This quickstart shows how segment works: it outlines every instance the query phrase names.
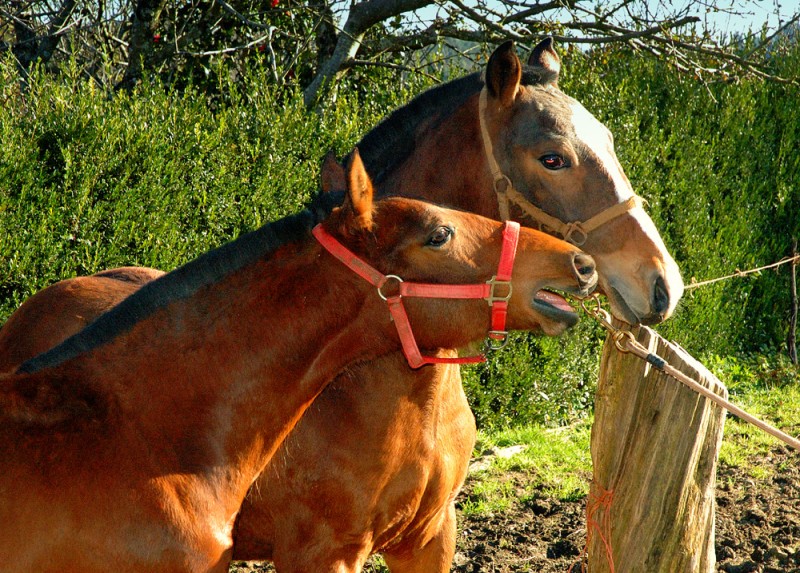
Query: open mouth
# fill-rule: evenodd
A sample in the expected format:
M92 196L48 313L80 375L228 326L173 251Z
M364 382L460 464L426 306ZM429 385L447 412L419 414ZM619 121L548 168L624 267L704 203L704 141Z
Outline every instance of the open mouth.
M578 315L564 297L551 291L545 290L540 290L535 295L532 304L532 308L547 318L572 326L578 322Z

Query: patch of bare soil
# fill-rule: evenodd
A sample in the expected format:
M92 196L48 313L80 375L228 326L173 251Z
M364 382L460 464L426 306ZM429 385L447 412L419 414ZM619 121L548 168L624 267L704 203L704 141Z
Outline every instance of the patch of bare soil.
M453 571L461 573L494 572L566 572L573 563L575 572L580 572L579 558L585 542L585 505L583 501L559 501L542 495L502 513L485 516L464 516L459 513L459 536ZM527 477L524 473L507 475L508 480L523 485ZM471 495L471 485L469 481L460 496L459 503Z
M753 479L748 468L734 468L722 465L718 468L717 483L716 548L718 573L800 573L800 455L782 446L776 446L765 458L752 460L753 466L762 466L771 476L763 479ZM580 556L585 544L585 501L565 502L542 498L517 507L503 514L486 517L461 517L459 544L453 571L461 573L506 573L515 572L564 573L570 570L580 572ZM616 571L625 572L624 564L616 563ZM461 497L470 495L469 483ZM513 479L525 480L524 474Z
M782 446L776 446L766 457L751 460L752 467L761 467L769 477L754 479L749 468L734 468L722 465L718 467L717 484L716 548L718 573L800 573L800 455ZM524 572L551 573L580 572L580 556L585 544L585 501L560 501L541 496L501 514L473 517L459 516L459 539L453 569L457 573L510 573ZM254 567L231 567L237 573L271 571L264 566ZM509 479L523 485L527 477L522 473L508 475ZM472 494L469 481L459 499L462 503ZM385 570L369 564L364 571L373 572ZM625 572L625 565L616 563L616 571Z

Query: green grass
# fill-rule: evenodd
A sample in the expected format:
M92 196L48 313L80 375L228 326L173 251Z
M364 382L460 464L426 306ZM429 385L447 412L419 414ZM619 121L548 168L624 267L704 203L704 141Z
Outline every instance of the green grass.
M479 432L475 455L477 459L487 452L512 446L523 446L522 451L510 457L493 457L485 470L471 473L468 482L470 494L460 507L465 514L480 515L503 511L517 504L524 504L534 498L543 496L564 500L580 500L588 494L591 473L590 440L592 419L584 419L573 425L561 428L549 428L542 425L530 425L512 429ZM729 387L731 400L752 414L794 436L800 436L800 370L781 357L755 356L726 358L712 357L705 360L710 369ZM770 451L781 442L754 426L729 415L726 421L718 464L745 469L749 477L757 481L768 479L782 470L781 463L770 463Z
M515 503L522 503L541 496L565 500L583 499L588 493L588 481L591 471L589 446L591 419L584 419L571 426L558 428L548 428L541 425L533 425L493 432L480 432L475 453L477 459L485 453L517 445L525 446L522 451L510 457L494 456L485 470L473 472L470 478L470 495L461 505L463 513L477 515L503 511Z
M800 434L800 371L783 360L777 360L776 364L770 365L764 357L752 357L748 360L728 359L725 364L733 362L739 377L730 388L730 400L751 414L795 437ZM778 466L766 464L762 461L780 441L760 429L730 415L726 421L725 436L720 453L720 463L733 467L744 468L750 477L759 480L768 479L781 470ZM746 370L749 374L741 375Z

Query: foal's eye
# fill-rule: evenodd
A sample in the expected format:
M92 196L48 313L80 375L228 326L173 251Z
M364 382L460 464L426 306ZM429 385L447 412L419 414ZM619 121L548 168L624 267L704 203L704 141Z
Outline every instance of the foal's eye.
M426 246L440 247L447 243L451 239L454 232L452 228L445 226L440 226L433 232L426 242Z
M553 153L549 153L544 155L539 159L544 167L550 170L558 170L568 166L567 161L561 156L557 154Z

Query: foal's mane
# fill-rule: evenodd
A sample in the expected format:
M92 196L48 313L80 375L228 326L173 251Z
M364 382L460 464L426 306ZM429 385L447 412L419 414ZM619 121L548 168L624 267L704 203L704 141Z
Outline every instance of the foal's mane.
M18 373L30 373L60 364L111 340L173 301L188 297L203 287L219 281L233 272L259 260L267 258L281 246L299 240L308 235L312 228L327 217L335 207L341 204L343 197L341 192L331 193L321 193L302 211L265 225L199 257L147 284L74 335L52 349L26 361L17 369Z
M429 130L437 127L484 87L482 72L476 72L438 85L423 92L406 104L396 109L373 128L356 144L367 171L375 184L379 187L392 172L405 162L414 150L422 127ZM540 85L552 80L545 70L525 65L522 71L521 84L527 86Z

